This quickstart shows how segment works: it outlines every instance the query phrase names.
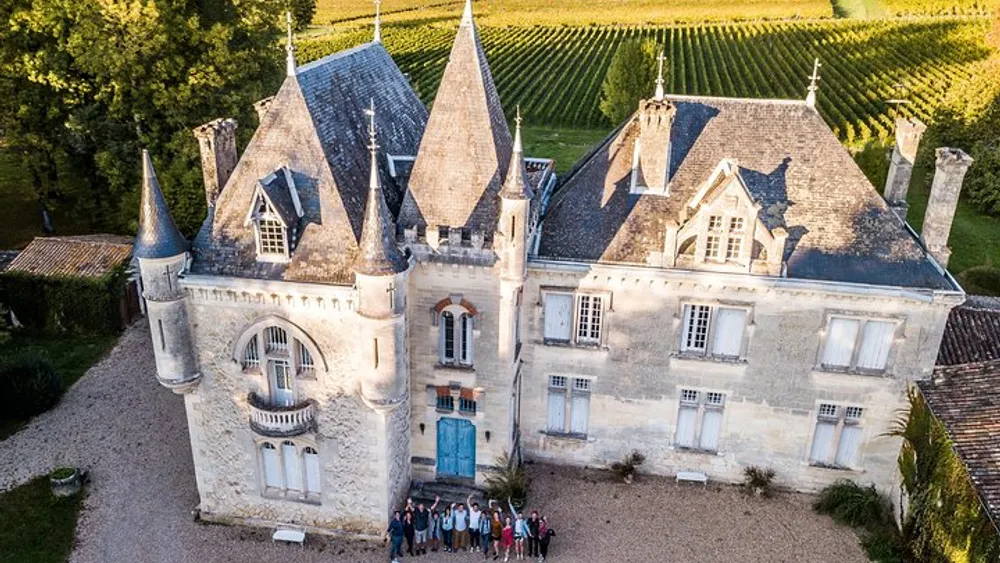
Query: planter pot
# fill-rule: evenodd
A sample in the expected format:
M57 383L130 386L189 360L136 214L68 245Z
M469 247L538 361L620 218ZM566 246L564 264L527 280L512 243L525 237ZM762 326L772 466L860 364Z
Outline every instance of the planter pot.
M58 497L67 497L75 495L79 493L82 488L80 470L73 468L71 474L65 477L58 478L54 476L50 476L50 487L53 494Z
M624 482L627 484L632 484L634 479L634 474L630 473L626 474L624 478Z
M754 487L753 491L755 495L759 497L764 495L765 491L764 487Z

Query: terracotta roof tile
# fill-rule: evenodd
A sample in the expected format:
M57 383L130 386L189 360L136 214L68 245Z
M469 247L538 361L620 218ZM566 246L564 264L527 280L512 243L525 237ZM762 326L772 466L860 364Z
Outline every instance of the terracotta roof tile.
M937 360L939 366L956 365L993 360L1000 360L1000 298L996 298L970 295L965 303L951 310L942 339Z
M114 235L93 235L74 237L36 237L8 266L5 272L17 272L44 277L82 277L95 278L103 276L122 264L128 261L132 253L132 245L129 237L118 237Z

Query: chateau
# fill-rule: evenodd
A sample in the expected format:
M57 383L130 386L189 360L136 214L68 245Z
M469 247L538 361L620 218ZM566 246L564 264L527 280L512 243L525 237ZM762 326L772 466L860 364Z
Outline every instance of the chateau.
M318 530L378 534L414 481L481 480L502 454L560 464L605 466L636 448L646 454L649 472L698 471L719 482L739 481L746 465L773 466L780 484L809 492L844 477L895 491L898 440L883 436L904 400L907 382L930 378L948 314L966 295L946 271L948 234L969 156L940 148L930 202L920 235L906 225L906 188L923 125L902 119L883 200L815 110L816 74L805 101L730 99L664 95L663 85L564 178L556 178L552 161L523 154L519 115L512 135L468 3L430 113L378 40L298 67L289 36L287 76L276 95L257 104L260 124L241 157L237 155L234 120L220 119L198 128L209 215L189 245L170 217L148 153L143 155L142 214L136 246L160 384L184 396L203 518L263 525L286 521Z

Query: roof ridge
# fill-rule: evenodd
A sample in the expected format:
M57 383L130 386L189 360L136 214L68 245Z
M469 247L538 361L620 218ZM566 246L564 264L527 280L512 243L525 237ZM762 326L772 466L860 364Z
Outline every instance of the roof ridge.
M791 99L769 98L755 98L735 97L696 95L674 94L667 94L666 98L671 100L688 101L704 100L730 102L740 102L797 106L807 107L805 100Z
M297 74L301 75L303 73L323 66L333 61L353 55L369 48L383 45L379 42L372 41L355 46L351 48L335 52L297 67Z

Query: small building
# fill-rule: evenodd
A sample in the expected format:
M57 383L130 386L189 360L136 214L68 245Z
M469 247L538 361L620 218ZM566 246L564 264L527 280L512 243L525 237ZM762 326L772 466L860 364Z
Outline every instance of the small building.
M87 281L94 282L107 278L120 268L127 268L132 255L132 241L130 237L106 234L75 236L37 237L15 256L3 270L6 305L12 310L13 318L35 330L57 329L50 321L60 319L55 323L66 326L85 325L99 331L92 320L68 319L76 314L59 303L53 293L46 290L59 282ZM124 328L142 313L136 280L127 280L111 314L118 321L98 322L104 328ZM38 291L30 291L32 297L23 296L14 286L35 287ZM25 280L23 284L16 284L15 279Z

